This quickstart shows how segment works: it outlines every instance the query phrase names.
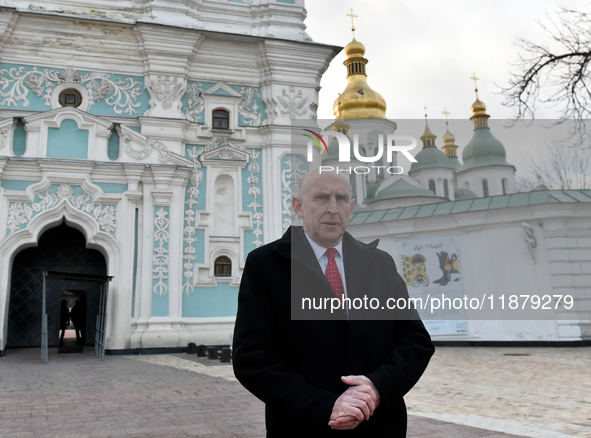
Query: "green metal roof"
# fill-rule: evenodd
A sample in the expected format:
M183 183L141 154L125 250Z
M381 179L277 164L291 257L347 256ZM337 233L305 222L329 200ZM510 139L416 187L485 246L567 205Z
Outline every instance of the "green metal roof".
M455 190L454 194L456 200L477 198L476 194L468 189L464 188L460 188L462 189Z
M380 200L404 198L407 197L437 197L434 193L427 189L411 184L403 178L402 177L375 195L375 191L373 198L367 197L365 201L367 203L375 202ZM384 182L388 180L383 180Z
M578 203L582 202L591 203L591 190L545 190L482 198L460 200L389 209L379 210L371 212L367 211L353 214L350 224L356 225L433 216L437 216L445 214L479 211L553 203Z
M458 171L462 172L469 169L495 165L510 166L506 159L506 152L504 147L500 141L494 137L489 128L478 128L474 130L474 135L463 151L462 156L463 165Z
M449 158L446 154L435 146L425 147L414 157L418 161L412 163L409 172L409 174L418 170L438 167L455 169L454 163Z

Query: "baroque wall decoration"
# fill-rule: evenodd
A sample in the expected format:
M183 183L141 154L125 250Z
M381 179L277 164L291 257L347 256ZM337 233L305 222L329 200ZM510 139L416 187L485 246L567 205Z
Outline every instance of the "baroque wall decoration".
M155 218L154 246L153 261L153 293L159 296L167 295L168 291L169 263L169 227L170 223L169 214L169 207L161 206L159 209L156 205Z
M284 87L281 96L277 96L277 100L280 105L280 112L284 115L288 115L291 120L295 119L299 116L303 116L308 111L305 105L309 98L303 98L302 91L301 89L296 92L295 88L293 85L289 87L289 94Z
M263 232L262 228L263 224L262 200L258 200L261 195L261 182L259 177L260 173L260 163L257 161L261 154L261 150L251 149L247 149L249 156L249 163L247 167L249 174L247 177L247 181L250 186L247 193L253 200L246 206L252 211L253 217L253 229L252 233L255 240L250 243L256 248L260 247L263 243Z
M182 91L183 84L178 77L164 76L158 76L157 79L156 84L150 86L150 88L155 94L158 101L162 103L162 108L166 109L170 109L174 100L177 98Z
M123 137L124 149L127 154L135 159L142 160L146 158L151 154L153 150L157 150L159 153L159 161L163 163L167 162L170 156L170 152L166 146L161 143L157 141L148 141L140 150L134 149L133 150L131 138L127 137Z
M524 239L526 243L532 257L535 262L535 249L537 246L537 241L534 234L534 230L532 225L526 222L522 222L521 226L525 229L525 234Z
M257 103L256 99L261 97L257 88L247 87L242 87L241 91L243 98L238 105L238 111L243 116L245 124L249 126L260 126L262 114L258 111L259 107Z
M205 108L205 102L202 93L204 91L202 87L202 83L198 82L190 82L188 85L186 94L187 98L186 105L187 106L183 105L183 111L186 117L190 122L199 123L201 122L201 116Z
M29 203L21 202L9 202L7 225L7 235L11 233L25 228L32 219L38 214L51 209L58 205L61 201L65 200L76 209L92 217L95 221L101 231L115 235L116 229L116 205L107 205L95 204L91 195L85 192L80 186L65 184L58 185L54 184L48 189L35 195L34 201Z
M193 171L187 186L185 200L184 226L183 231L184 236L183 255L183 293L189 295L193 293L194 289L193 285L194 267L194 263L196 259L196 252L195 243L197 242L196 233L197 205L199 201L199 187L203 179L203 175L202 166L199 160L202 150L202 148L193 147L186 150L188 157L193 160Z
M13 106L18 107L20 101L23 107L29 107L30 101L29 90L38 97L43 99L45 106L51 107L52 94L55 86L69 83L82 85L87 90L89 102L88 108L101 101L110 107L118 115L126 114L130 116L138 114L138 109L142 104L140 98L143 78L121 77L109 74L79 72L75 69L67 68L63 70L45 69L41 70L36 67L14 66L0 69L0 96L5 98L0 102L1 106Z

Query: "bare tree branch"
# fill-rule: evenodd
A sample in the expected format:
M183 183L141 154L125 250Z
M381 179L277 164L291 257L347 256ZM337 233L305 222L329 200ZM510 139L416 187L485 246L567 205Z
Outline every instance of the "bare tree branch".
M526 162L525 168L534 178L522 178L517 180L517 189L522 192L540 189L563 190L576 190L591 189L591 149L583 149L564 146L557 142L549 146L543 147L537 151L536 155L530 156Z
M574 120L574 126L571 138L575 137L575 146L591 147L591 131L586 126L591 118L591 12L583 12L561 7L554 18L549 18L549 25L540 24L546 35L549 45L543 45L522 39L516 42L523 50L516 65L518 71L511 73L508 87L500 89L505 98L504 105L515 108L515 120L535 117L537 103L548 104L559 108L560 118L556 123L561 123L567 120Z

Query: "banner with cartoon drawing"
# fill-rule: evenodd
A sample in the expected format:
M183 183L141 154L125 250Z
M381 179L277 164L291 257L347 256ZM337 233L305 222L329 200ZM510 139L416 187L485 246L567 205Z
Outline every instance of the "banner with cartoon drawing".
M434 298L460 298L464 296L463 289L460 253L457 236L439 236L430 238L403 240L399 242L400 266L399 272L406 284L411 298L421 299L425 302ZM467 335L467 329L465 309L451 309L447 308L434 309L430 306L426 306L422 309L417 309L430 335Z

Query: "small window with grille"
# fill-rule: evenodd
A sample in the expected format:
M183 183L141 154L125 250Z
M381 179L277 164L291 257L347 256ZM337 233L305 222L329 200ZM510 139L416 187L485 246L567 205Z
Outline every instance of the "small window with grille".
M229 258L225 256L221 256L216 259L214 265L214 275L217 277L230 277L232 274L232 263Z
M429 190L436 194L436 188L435 181L433 180L429 180L428 184L429 188Z
M229 129L229 112L225 110L218 109L213 111L213 128L216 129Z
M77 90L72 88L70 88L61 92L59 96L59 101L62 107L70 106L75 107L79 107L82 102L82 97L81 93Z

